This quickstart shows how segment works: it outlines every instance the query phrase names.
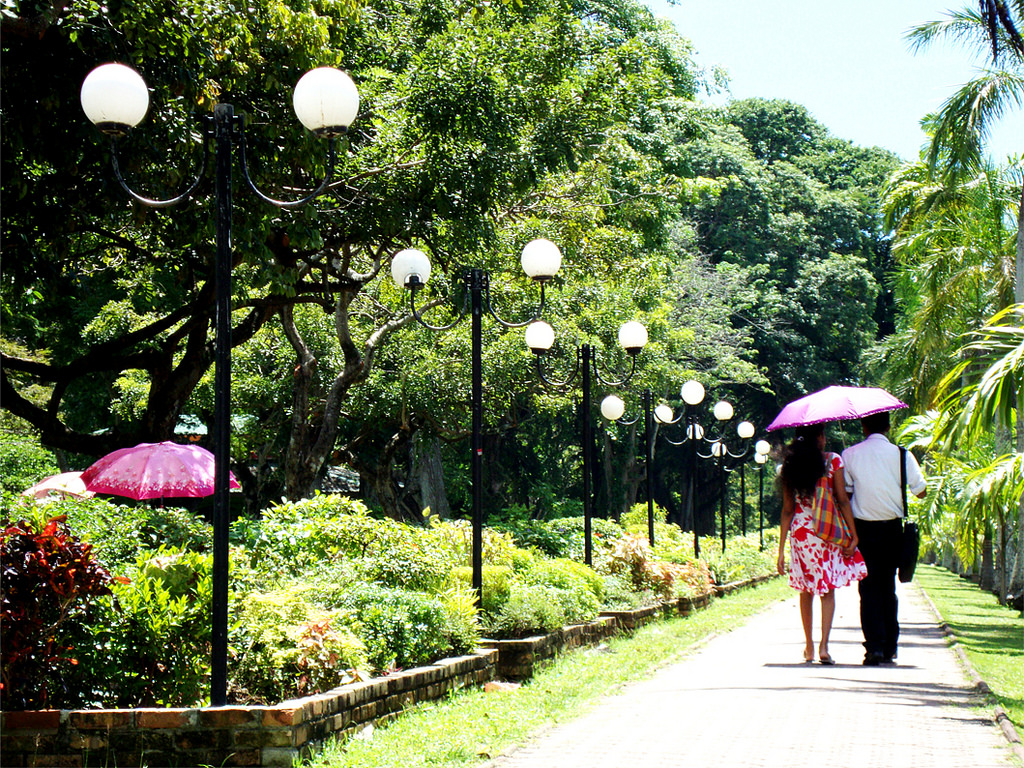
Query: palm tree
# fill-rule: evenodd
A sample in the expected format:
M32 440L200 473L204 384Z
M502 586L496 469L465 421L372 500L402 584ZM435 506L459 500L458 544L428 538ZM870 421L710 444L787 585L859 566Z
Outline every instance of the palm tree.
M1018 30L1024 17L1024 0L983 0L976 11L970 8L950 13L944 20L923 24L911 30L908 36L917 50L939 39L951 40L984 52L990 65L982 70L944 103L934 122L934 132L927 156L928 167L947 184L975 175L983 165L984 151L990 128L1007 110L1024 108L1024 47ZM1014 300L1018 306L1024 304L1024 182L1018 185L1017 225L1014 278ZM1024 498L1018 502L1018 555L1013 582L1024 581ZM1018 387L1013 390L1013 407L1007 416L1024 414L1024 392ZM1018 456L1024 454L1024 429L1017 428L1016 451ZM1001 423L1008 428L1013 422L1007 419Z
M974 176L984 163L984 150L991 128L1008 110L1024 108L1024 46L1020 45L1012 14L1024 17L1024 0L1017 0L1011 9L1006 2L981 2L981 6L997 6L984 12L971 9L950 12L946 19L919 25L907 33L914 49L920 50L941 39L951 40L985 52L992 66L981 70L977 76L965 84L944 103L935 119L932 140L927 153L927 164L947 181ZM1024 185L1020 190L1017 219L1015 302L1024 303ZM1008 22L994 27L990 25L992 11ZM1018 446L1024 450L1024 441Z
M987 27L992 51L993 60L997 60L1001 51L1001 46L1006 45L1019 54L1024 54L1024 40L1017 28L1013 18L1013 14L1024 17L1024 1L1018 0L1012 4L999 0L979 0L979 11Z
M1015 304L997 314L986 327L970 335L970 341L964 348L964 360L949 373L940 386L942 414L934 430L934 438L949 452L956 446L971 446L986 440L997 425L1016 425L1018 436L1022 430L1019 393L1024 383L1024 304ZM975 518L987 510L995 511L997 529L1005 534L1007 529L1006 510L1024 505L1024 452L1001 455L984 466L975 468L964 487L960 499L964 513ZM1008 580L1007 574L1010 564L1004 561L1000 569L1003 575L999 595L1004 601L1010 586L1020 586L1018 568ZM1007 548L1004 534L1000 549L1005 554ZM1024 549L1018 549L1018 565L1024 556Z
M1013 301L1014 244L1007 217L1016 212L1014 179L988 165L975 178L951 185L934 180L926 162L906 164L894 173L883 192L882 209L887 227L896 232L892 250L900 266L894 280L894 291L902 312L897 331L885 344L885 384L920 406L930 407L935 403L936 388L947 371L960 359L960 335L978 328L993 314Z

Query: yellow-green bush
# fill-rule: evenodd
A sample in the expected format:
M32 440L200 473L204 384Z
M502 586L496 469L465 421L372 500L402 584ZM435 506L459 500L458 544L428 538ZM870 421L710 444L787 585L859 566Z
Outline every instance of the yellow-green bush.
M233 698L252 703L272 703L312 692L333 688L353 678L357 670L369 668L366 647L350 628L355 616L340 610L327 611L306 601L300 584L292 588L248 595L233 606L239 621L231 638L235 658L230 682Z

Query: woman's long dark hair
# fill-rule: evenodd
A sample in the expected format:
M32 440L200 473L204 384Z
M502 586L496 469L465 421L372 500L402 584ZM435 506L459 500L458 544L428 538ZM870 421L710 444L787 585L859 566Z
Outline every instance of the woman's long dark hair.
M826 474L826 461L823 453L818 446L818 439L824 432L824 423L796 428L795 438L785 447L780 475L781 482L797 496L813 496L817 481Z

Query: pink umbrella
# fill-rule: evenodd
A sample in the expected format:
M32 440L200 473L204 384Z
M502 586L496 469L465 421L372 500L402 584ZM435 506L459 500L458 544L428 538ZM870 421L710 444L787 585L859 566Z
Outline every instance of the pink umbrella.
M138 500L168 497L203 497L214 493L214 455L209 451L197 445L184 445L167 441L158 443L145 443L115 451L101 458L81 474L87 489L94 492L125 496ZM231 488L240 487L233 475L229 475Z
M786 405L772 423L767 428L767 432L790 427L803 426L845 419L857 419L877 413L908 407L907 405L883 389L877 388L846 386L830 386L800 398Z
M22 492L23 496L33 496L37 499L41 499L53 493L63 496L92 497L95 493L86 489L85 483L81 479L82 472L78 471L57 474L46 478Z

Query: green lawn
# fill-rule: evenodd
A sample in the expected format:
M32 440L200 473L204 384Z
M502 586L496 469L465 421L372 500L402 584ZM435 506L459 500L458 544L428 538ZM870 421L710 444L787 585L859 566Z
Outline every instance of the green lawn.
M925 590L956 637L977 673L990 687L1019 733L1024 734L1024 621L1018 612L1000 605L994 595L983 591L970 582L942 568L931 566L919 566L915 578Z
M592 702L615 687L645 675L691 651L697 643L715 633L734 628L739 622L773 602L793 596L784 578L713 601L712 606L689 617L668 620L643 627L632 636L614 639L600 649L584 649L563 655L521 687L513 691L485 694L479 688L455 694L442 702L421 704L388 726L374 732L372 740L354 740L342 746L331 744L313 763L321 768L412 768L416 766L472 766L488 760L547 726L577 716Z

